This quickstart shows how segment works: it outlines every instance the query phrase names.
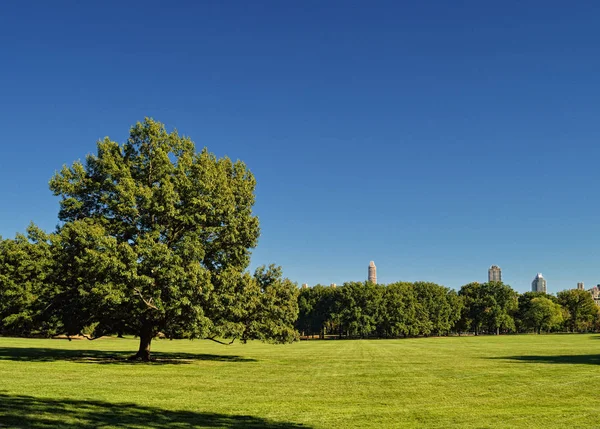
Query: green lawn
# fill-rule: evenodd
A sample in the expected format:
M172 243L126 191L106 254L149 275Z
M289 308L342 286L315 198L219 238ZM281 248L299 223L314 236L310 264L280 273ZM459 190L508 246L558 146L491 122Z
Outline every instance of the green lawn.
M379 428L383 427L434 428L600 428L600 335L523 335L515 336L353 341L312 341L280 346L257 343L224 346L206 341L179 341L157 340L152 344L157 363L129 363L123 359L138 347L135 339L107 339L74 341L0 338L0 427L65 428L83 427L174 428L206 427L211 428Z

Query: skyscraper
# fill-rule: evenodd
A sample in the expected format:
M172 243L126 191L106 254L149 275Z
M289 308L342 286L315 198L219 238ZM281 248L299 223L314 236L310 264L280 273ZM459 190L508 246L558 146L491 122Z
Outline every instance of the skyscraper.
M582 282L578 282L577 285L577 289L580 290L585 290L584 285L584 283Z
M368 270L368 281L374 283L372 284L377 284L377 280L376 267L374 261L370 261L369 267Z
M498 265L493 265L489 268L488 273L488 281L491 282L501 282L502 280L501 269Z
M546 281L543 277L541 273L538 273L534 279L532 283L532 291L535 292L542 292L546 293Z

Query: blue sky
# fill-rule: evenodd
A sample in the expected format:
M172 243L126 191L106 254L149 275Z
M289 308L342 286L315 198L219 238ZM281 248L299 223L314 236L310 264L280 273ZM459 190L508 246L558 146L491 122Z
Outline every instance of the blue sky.
M58 203L46 184L58 168L95 151L95 142L106 135L122 143L132 124L148 115L193 138L199 148L205 146L218 155L244 160L258 179L256 207L263 231L251 265L276 262L293 281L310 284L365 280L369 261L376 260L380 282L428 280L456 288L470 281L485 281L490 264L502 266L504 280L520 291L527 291L536 272L544 273L551 293L585 282L588 288L600 282L598 162L600 153L599 138L600 2L527 2L336 2L332 1L274 2L74 2L3 2L0 7L0 236L12 237L32 220L49 231L55 227Z

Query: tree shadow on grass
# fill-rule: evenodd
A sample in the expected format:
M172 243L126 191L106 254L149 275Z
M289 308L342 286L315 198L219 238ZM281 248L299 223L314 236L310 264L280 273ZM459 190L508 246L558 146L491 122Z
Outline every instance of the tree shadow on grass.
M511 360L515 361L535 363L560 364L579 364L600 365L600 354L588 354L586 355L555 355L541 356L529 355L517 356L497 357L491 358L494 359Z
M167 353L163 352L152 352L152 361L148 362L131 361L127 358L132 355L132 351L71 350L69 349L0 347L0 360L39 362L68 361L79 363L110 364L189 364L195 361L240 362L255 362L257 360L234 355L196 354L192 353L178 352Z
M63 399L62 400L0 394L0 427L43 429L58 428L68 429L75 428L94 428L103 427L167 429L197 428L254 429L262 428L271 429L290 429L309 428L307 426L290 422L276 422L258 417L243 415L231 415L212 413L185 411L169 411L154 407L140 406L133 404Z

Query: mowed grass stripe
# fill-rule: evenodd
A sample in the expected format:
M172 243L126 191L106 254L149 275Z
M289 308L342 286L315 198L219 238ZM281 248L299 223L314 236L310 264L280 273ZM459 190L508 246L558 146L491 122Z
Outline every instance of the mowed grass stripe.
M384 427L521 428L600 427L600 411L597 398L600 380L600 335L522 335L518 336L431 338L398 340L306 341L289 345L269 345L256 342L223 346L207 341L155 341L152 347L160 361L147 364L130 364L123 359L136 349L136 339L102 339L91 342L0 338L0 424L22 413L21 427L45 427L39 421L62 422L64 427L178 427L259 427L369 428ZM11 408L19 396L28 397L21 412ZM120 408L121 414L107 412L113 404L131 404ZM50 410L50 405L70 410L59 415ZM80 401L98 402L87 412ZM146 414L163 416L155 425Z

